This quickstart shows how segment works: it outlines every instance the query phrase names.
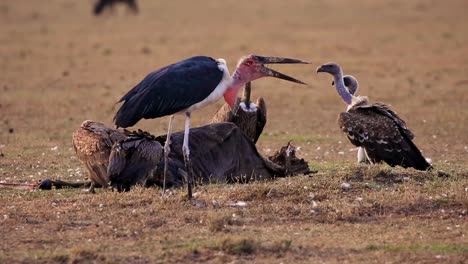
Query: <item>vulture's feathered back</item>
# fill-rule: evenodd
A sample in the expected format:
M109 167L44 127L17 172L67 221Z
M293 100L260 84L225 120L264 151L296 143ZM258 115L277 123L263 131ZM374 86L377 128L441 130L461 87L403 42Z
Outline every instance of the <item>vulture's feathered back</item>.
M340 127L354 145L359 147L363 147L368 157L372 163L377 163L383 161L392 166L401 166L406 168L411 167L420 170L428 170L431 166L422 155L420 151L412 141L414 135L406 126L405 122L393 111L386 104L376 103L371 104L364 101L351 107L348 111L340 114L338 121Z

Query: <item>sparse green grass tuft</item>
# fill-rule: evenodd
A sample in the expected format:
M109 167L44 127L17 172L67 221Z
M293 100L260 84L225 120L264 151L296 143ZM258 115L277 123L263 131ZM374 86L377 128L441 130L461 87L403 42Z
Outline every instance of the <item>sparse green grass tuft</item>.
M208 223L208 227L209 231L214 232L218 232L223 231L230 222L231 218L231 216L227 215L218 215L215 213L211 213L207 220Z
M98 252L97 253L95 249L75 248L77 247L70 249L70 261L73 263L86 263L102 261L105 259L103 257L99 257Z
M227 239L223 241L222 242L219 249L227 253L237 255L248 255L253 254L258 246L258 242L257 244L253 239L241 238L243 239L238 239L234 240L230 239Z

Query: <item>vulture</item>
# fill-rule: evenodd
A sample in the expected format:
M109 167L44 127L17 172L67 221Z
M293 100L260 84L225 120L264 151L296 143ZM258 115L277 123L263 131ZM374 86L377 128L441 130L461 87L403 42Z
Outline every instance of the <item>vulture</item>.
M108 161L111 150L114 143L125 139L125 136L121 130L116 130L101 123L88 120L85 120L81 125L72 135L72 144L78 158L85 166L88 171L91 182L89 190L93 194L95 185L103 187L108 187L109 179L107 175L108 165Z
M262 132L266 124L267 108L264 99L261 97L257 99L256 104L250 101L251 89L251 81L245 84L243 92L243 98L237 97L233 109L226 103L216 112L212 120L212 123L229 122L236 124L247 136L253 143L256 143Z
M362 147L367 158L372 164L381 162L385 162L391 166L401 166L405 168L411 167L418 170L427 170L432 168L416 146L412 141L414 135L408 128L405 123L388 105L381 103L370 103L367 97L354 96L346 89L343 77L343 73L341 67L335 63L327 63L317 68L317 73L322 72L328 73L333 76L336 89L341 98L348 106L347 111L340 114L338 119L338 123L343 132L346 134L351 143L358 147Z
M134 13L138 13L138 9L137 2L136 0L99 0L95 3L93 13L97 16L101 14L104 10L105 9L109 8L113 8L114 5L118 3L125 3Z
M125 131L126 138L115 142L110 153L107 175L110 180L111 188L116 188L119 192L124 191L129 191L131 186L139 184L144 186L149 178L151 178L156 171L158 163L162 160L163 152L162 145L156 140L155 136L143 131L139 130L133 132Z

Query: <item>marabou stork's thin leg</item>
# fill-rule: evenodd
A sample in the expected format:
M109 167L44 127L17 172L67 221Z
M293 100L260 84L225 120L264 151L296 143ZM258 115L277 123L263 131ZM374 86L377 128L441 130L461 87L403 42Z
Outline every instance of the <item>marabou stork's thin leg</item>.
M192 187L193 181L192 168L190 159L189 140L190 120L190 112L186 112L185 130L184 133L183 150L184 160L187 172L187 181L188 193L188 197L191 201L192 197Z
M163 183L163 191L162 195L164 196L165 195L166 183L166 179L168 168L168 158L170 151L170 146L171 140L170 140L172 128L174 117L174 115L171 115L169 121L167 136L166 141L164 147L164 164Z

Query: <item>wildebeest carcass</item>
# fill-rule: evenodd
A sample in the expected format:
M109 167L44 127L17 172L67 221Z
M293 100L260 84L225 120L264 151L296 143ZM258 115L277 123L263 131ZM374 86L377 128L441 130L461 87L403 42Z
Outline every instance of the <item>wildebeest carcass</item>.
M192 151L192 167L195 183L202 184L221 182L240 182L245 183L257 180L267 180L277 177L285 176L290 171L283 166L277 164L261 156L256 149L252 141L233 123L217 123L192 129L190 144ZM156 185L162 187L164 183L163 173L164 163L162 156L164 150L161 146L165 144L166 135L155 137L145 132L140 131L129 133L125 131L127 138L114 144L109 159L108 176L111 182L111 186L116 187L118 191L128 191L131 186L138 184L146 186ZM171 151L169 155L168 173L165 184L169 187L181 187L188 179L182 151L180 147L183 143L184 131L171 135ZM299 173L308 172L308 165Z

